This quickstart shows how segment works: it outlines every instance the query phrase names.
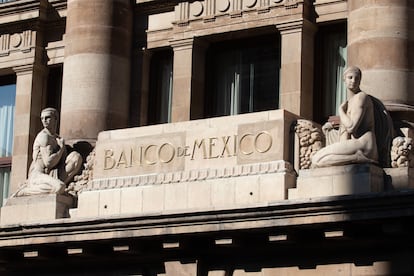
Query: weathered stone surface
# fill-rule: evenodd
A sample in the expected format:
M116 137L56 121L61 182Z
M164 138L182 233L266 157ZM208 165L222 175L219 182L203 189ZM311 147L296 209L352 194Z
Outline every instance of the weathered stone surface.
M409 92L413 90L413 55L410 54L414 40L411 33L412 29L412 21L408 18L412 18L414 14L414 10L410 1L370 1L348 0L348 7L349 11L348 20L348 64L358 64L364 72L364 82L361 84L363 89L383 101L388 109L392 111L406 111L413 112L413 93Z
M111 216L115 215L175 212L184 212L190 210L209 210L259 205L286 199L288 188L294 188L296 177L290 160L294 154L290 152L291 134L291 125L298 118L285 110L277 110L257 113L145 127L101 132L96 145L96 158L94 164L93 178L79 195L78 211L72 213L78 217Z
M41 195L37 196L32 196L12 198L7 201L6 205L1 208L1 216L0 223L3 227L5 225L46 221L50 221L59 218L65 218L69 217L69 208L73 207L73 198L69 196L57 195Z
M69 142L84 141L95 141L99 132L106 129L127 127L129 104L130 69L130 48L132 36L132 16L130 2L125 0L107 1L93 0L89 1L69 0L67 4L67 20L65 38L65 55L63 75L61 111L62 116L61 133Z
M299 176L297 179L297 187L294 189L289 189L288 199L306 198L343 195L360 194L374 192L379 192L384 190L384 173L383 169L375 165L369 164L354 164L356 165L351 165L331 167L303 170L299 171Z
M386 187L387 190L401 190L414 189L414 169L409 167L401 167L397 168L385 168L384 170L387 175L388 175L388 179Z
M186 173L191 177L198 179L209 177L218 170L227 175L225 169L230 170L232 175L237 175L234 169L240 166L284 160L289 161L290 127L296 116L284 110L271 111L210 119L198 120L178 123L135 128L102 132L99 136L96 146L96 161L94 167L94 183L106 181L108 188L112 187L112 181L118 182L127 177L144 175L148 183L159 181L159 176L153 180L150 173L165 174L161 182L182 181ZM167 176L168 173L178 173L182 175ZM196 172L196 176L191 175ZM103 188L103 184L98 184Z
M280 172L265 173L252 175L226 177L188 181L151 184L140 186L87 191L80 192L78 208L73 214L74 218L130 215L160 213L180 213L199 210L203 211L266 205L274 202L286 200L288 189L295 187L296 176L291 172Z

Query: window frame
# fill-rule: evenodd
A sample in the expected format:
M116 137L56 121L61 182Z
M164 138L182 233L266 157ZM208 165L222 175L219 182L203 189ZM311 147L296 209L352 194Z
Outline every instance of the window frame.
M334 109L331 113L333 114L325 114L326 106L324 102L326 97L328 93L332 93L334 92L325 91L324 88L325 75L324 68L326 50L323 46L327 35L340 32L344 33L348 45L347 28L347 22L343 20L342 20L328 24L319 26L318 32L317 32L315 37L314 66L314 98L313 115L314 121L319 123L323 123L327 121L336 121L336 112ZM330 94L329 97L335 97L335 95ZM347 59L345 62L345 68L347 65ZM339 80L342 81L342 78Z
M268 32L260 33L240 37L235 39L214 41L209 47L206 52L205 79L204 108L204 118L233 115L271 110L280 108L280 82L281 60L281 37L279 32ZM257 51L274 49L274 69L277 75L277 81L274 88L276 90L270 92L277 94L274 98L274 107L256 107L254 103L240 102L238 107L234 108L231 103L228 108L223 106L222 110L214 109L221 96L216 86L219 79L214 75L217 70L216 56L222 55L228 52L234 52L237 56L237 52L251 62L244 64L239 64L244 67L240 69L240 78L239 83L241 84L246 81L243 77L245 66L249 65L251 66L253 61L255 66L255 70L262 67L267 59L261 59L249 60L253 55L250 53ZM249 68L249 81L248 90L252 89L252 85L256 87L256 82L251 83L251 68ZM250 95L249 99L257 98L259 92L253 91ZM236 98L244 99L243 95L246 90L240 90ZM260 77L256 75L252 78L256 79ZM234 109L239 111L233 114ZM230 94L226 96L232 98ZM263 47L264 44L269 47ZM227 108L229 112L226 113ZM259 89L255 87L254 89Z
M168 48L157 50L152 53L151 57L149 73L149 91L148 100L147 123L149 125L164 123L170 123L172 114L172 100L173 86L174 55L173 50ZM160 76L160 72L162 71L162 67L167 65L167 61L170 68L169 87L168 95L164 95L164 91L162 91L162 86L165 85L158 80L164 76ZM168 97L167 102L163 103L165 96ZM163 110L165 106L167 106L167 110Z
M16 99L17 93L16 88L17 90L17 86L16 79L17 81L16 75L2 75L4 76L0 76L0 85L3 86L11 85L15 85L15 100L14 107L16 107ZM0 169L9 169L10 174L11 173L12 165L13 147L11 150L11 155L7 156L0 157ZM2 198L0 198L0 204L1 206L4 202L3 200L8 196L3 193L8 190L10 186L10 183L8 183L8 187L3 186L3 183L0 183L1 185L1 189L2 189L0 193L2 196ZM12 120L15 120L14 116ZM16 127L13 124L13 128ZM14 134L13 135L13 141L14 139ZM13 133L14 133L14 129L13 129Z

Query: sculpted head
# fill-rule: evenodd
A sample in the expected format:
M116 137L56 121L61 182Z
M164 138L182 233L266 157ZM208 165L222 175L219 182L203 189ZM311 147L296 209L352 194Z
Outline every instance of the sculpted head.
M347 89L348 89L354 92L359 92L360 90L360 84L362 75L361 71L358 67L352 66L350 67L349 67L344 71L343 76Z
M45 128L54 133L56 131L58 119L58 111L54 108L46 108L41 111L41 120L44 128Z

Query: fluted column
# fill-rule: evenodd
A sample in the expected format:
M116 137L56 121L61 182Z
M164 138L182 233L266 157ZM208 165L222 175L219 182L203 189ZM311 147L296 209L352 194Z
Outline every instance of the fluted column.
M63 80L61 112L61 122L60 133L68 141L73 143L80 140L85 141L94 141L100 131L111 129L126 127L128 120L128 107L130 84L130 67L132 24L132 8L129 0L68 0L67 22L65 38L65 54Z
M414 63L414 6L412 1L402 0L348 0L349 9L348 26L348 64L361 67L363 74L361 88L382 100L389 110L406 118L414 119L414 75L413 71Z

